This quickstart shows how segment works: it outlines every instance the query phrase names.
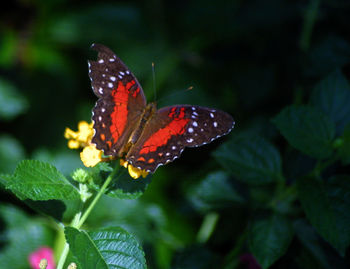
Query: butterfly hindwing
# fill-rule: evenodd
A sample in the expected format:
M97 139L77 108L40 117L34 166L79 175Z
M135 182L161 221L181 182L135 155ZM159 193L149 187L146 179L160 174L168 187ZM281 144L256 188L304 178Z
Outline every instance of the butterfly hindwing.
M126 158L133 166L146 170L153 173L158 167L174 160L180 156L185 147L197 147L209 143L215 139L230 132L234 125L234 121L230 115L222 111L198 106L184 105L177 105L175 106L165 107L161 109L150 119L137 143L131 148Z
M91 81L93 91L99 98L93 110L93 119L95 133L92 142L95 143L97 148L104 151L108 155L119 155L119 151L122 149L138 121L146 105L146 100L141 86L135 77L124 63L108 48L99 44L93 44L92 48L98 52L98 56L97 61L89 61L89 74Z

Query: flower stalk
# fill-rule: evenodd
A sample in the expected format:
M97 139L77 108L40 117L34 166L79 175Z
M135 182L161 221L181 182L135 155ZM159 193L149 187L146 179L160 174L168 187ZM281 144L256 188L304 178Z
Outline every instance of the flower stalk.
M112 172L111 172L98 192L83 214L82 213L82 212L77 213L73 219L70 226L74 228L79 229L84 223L95 206L101 197L105 192L107 188L119 169L117 165ZM66 260L69 250L69 244L66 242L58 263L57 269L63 269L64 264Z

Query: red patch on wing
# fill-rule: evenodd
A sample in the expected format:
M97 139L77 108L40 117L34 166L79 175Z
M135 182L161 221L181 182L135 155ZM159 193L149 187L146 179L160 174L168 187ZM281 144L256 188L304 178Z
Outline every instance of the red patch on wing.
M138 158L137 161L140 161L145 162L146 161L144 157L143 158L142 156Z
M165 145L168 141L173 135L180 135L184 133L185 131L184 127L186 126L189 120L190 119L176 119L171 122L165 127L160 129L149 137L144 144L142 148L139 153L142 154L147 154L147 153L156 151L158 147Z
M184 110L185 112L185 108L183 106L180 110L180 112L178 116L180 118L184 118L185 114Z
M175 113L176 107L173 107L170 112L168 116L171 118L173 117Z
M136 98L140 91L140 88L138 88L133 92L132 96L135 98Z
M123 132L124 131L127 120L128 112L127 106L130 93L130 88L136 83L133 79L130 83L129 81L125 86L120 80L118 83L117 89L116 89L112 91L112 95L115 105L113 112L111 114L111 122L110 131L112 135L115 144Z

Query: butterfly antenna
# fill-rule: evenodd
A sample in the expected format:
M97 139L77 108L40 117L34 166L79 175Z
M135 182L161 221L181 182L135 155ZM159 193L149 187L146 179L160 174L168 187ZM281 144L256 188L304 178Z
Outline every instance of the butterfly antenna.
M163 97L158 100L158 102L164 99L168 99L173 97L184 92L185 92L189 91L193 89L193 86L189 86L188 88L180 91L178 91L169 95Z
M152 70L153 84L154 96L154 100L157 100L156 83L155 76L155 65L153 61L152 63Z

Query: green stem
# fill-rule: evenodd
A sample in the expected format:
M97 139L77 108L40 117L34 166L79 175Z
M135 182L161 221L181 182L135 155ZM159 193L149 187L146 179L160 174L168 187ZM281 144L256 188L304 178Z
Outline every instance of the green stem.
M69 251L69 246L67 242L66 242L63 250L61 254L61 256L57 266L57 269L62 269L64 265L66 259Z
M319 8L320 0L310 0L309 4L305 13L300 40L299 44L301 49L305 52L309 49L310 45L311 36L314 25L315 24Z
M97 194L94 199L90 204L86 211L84 213L79 222L75 228L79 229L83 224L102 195L105 191L108 186L112 180L117 171L119 170L118 167L113 170L107 178L106 180Z
M67 242L65 242L65 244L64 248L60 257L60 259L57 266L57 269L62 269L64 265L66 259L69 251L69 246ZM74 216L74 217L71 223L72 228L73 227L77 227L75 226L78 225L81 215L81 211Z
M337 154L334 154L332 157L325 161L318 161L315 167L311 173L318 177L319 176L320 176L323 171L327 168L334 163L339 160L339 158Z
M70 226L74 228L78 229L82 226L96 204L104 193L106 189L112 180L114 176L119 169L118 165L110 174L93 200L82 216L81 217L81 212L77 213L74 218ZM57 267L57 269L63 269L63 267L69 251L69 244L66 242L59 261Z
M197 242L201 243L205 243L210 237L214 230L219 217L220 216L216 213L210 213L206 215L203 221L199 231L197 235Z

